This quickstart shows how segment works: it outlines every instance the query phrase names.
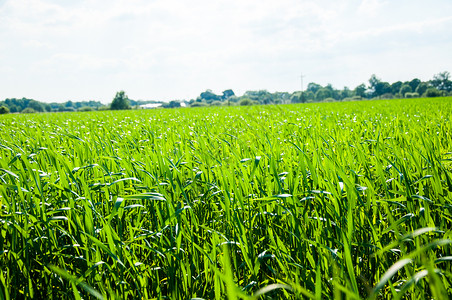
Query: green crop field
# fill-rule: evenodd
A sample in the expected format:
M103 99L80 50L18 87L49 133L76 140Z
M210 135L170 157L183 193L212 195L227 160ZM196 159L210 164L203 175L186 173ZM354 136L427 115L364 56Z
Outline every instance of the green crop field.
M426 298L445 299L452 294L452 98L421 99L268 106L199 108L166 110L7 115L0 118L0 299L40 298L169 299L297 299Z

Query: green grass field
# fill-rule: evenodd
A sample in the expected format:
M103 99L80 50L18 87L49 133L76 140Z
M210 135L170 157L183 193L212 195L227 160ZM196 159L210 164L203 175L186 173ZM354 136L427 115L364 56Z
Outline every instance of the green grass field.
M0 299L40 298L169 299L271 299L295 299L426 298L445 299L452 294L452 98L425 99L244 107L199 108L170 110L71 113L0 116Z

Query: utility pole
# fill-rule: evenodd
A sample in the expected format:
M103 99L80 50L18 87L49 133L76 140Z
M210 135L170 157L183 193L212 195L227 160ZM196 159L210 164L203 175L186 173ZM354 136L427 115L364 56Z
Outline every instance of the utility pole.
M305 77L301 72L300 80L301 78L301 85L300 100L303 104L305 101L303 93L303 78Z
M301 72L300 80L301 78L301 92L303 92L303 78L305 77Z

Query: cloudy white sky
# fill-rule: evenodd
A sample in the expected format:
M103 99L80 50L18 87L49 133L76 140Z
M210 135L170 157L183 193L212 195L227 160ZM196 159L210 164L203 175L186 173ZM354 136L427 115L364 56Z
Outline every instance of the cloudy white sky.
M117 91L124 89L131 99L164 100L195 98L207 88L219 93L226 89L233 89L238 96L249 90L290 91L300 90L300 73L305 74L304 83L315 82L324 85L329 83L338 88L345 86L352 88L367 81L373 73L387 82L410 80L416 77L422 80L430 80L437 72L452 71L452 0L314 0L118 0L0 0L0 99L26 97L47 102L73 100L78 101L91 99L109 103Z

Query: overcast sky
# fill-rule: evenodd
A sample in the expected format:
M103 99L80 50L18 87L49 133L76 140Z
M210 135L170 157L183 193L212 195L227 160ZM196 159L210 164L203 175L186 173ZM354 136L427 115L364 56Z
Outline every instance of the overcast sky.
M324 85L330 83L337 88L355 87L361 83L367 83L372 73L389 82L417 79L428 80L441 71L452 71L452 0L446 0L339 0L335 1L315 0L187 0L0 0L0 99L25 97L47 102L98 100L108 104L118 90L125 90L130 99L156 100L193 99L208 88L219 94L226 89L233 89L238 96L248 90L291 91L301 90L300 74L304 73L304 88L310 81Z

